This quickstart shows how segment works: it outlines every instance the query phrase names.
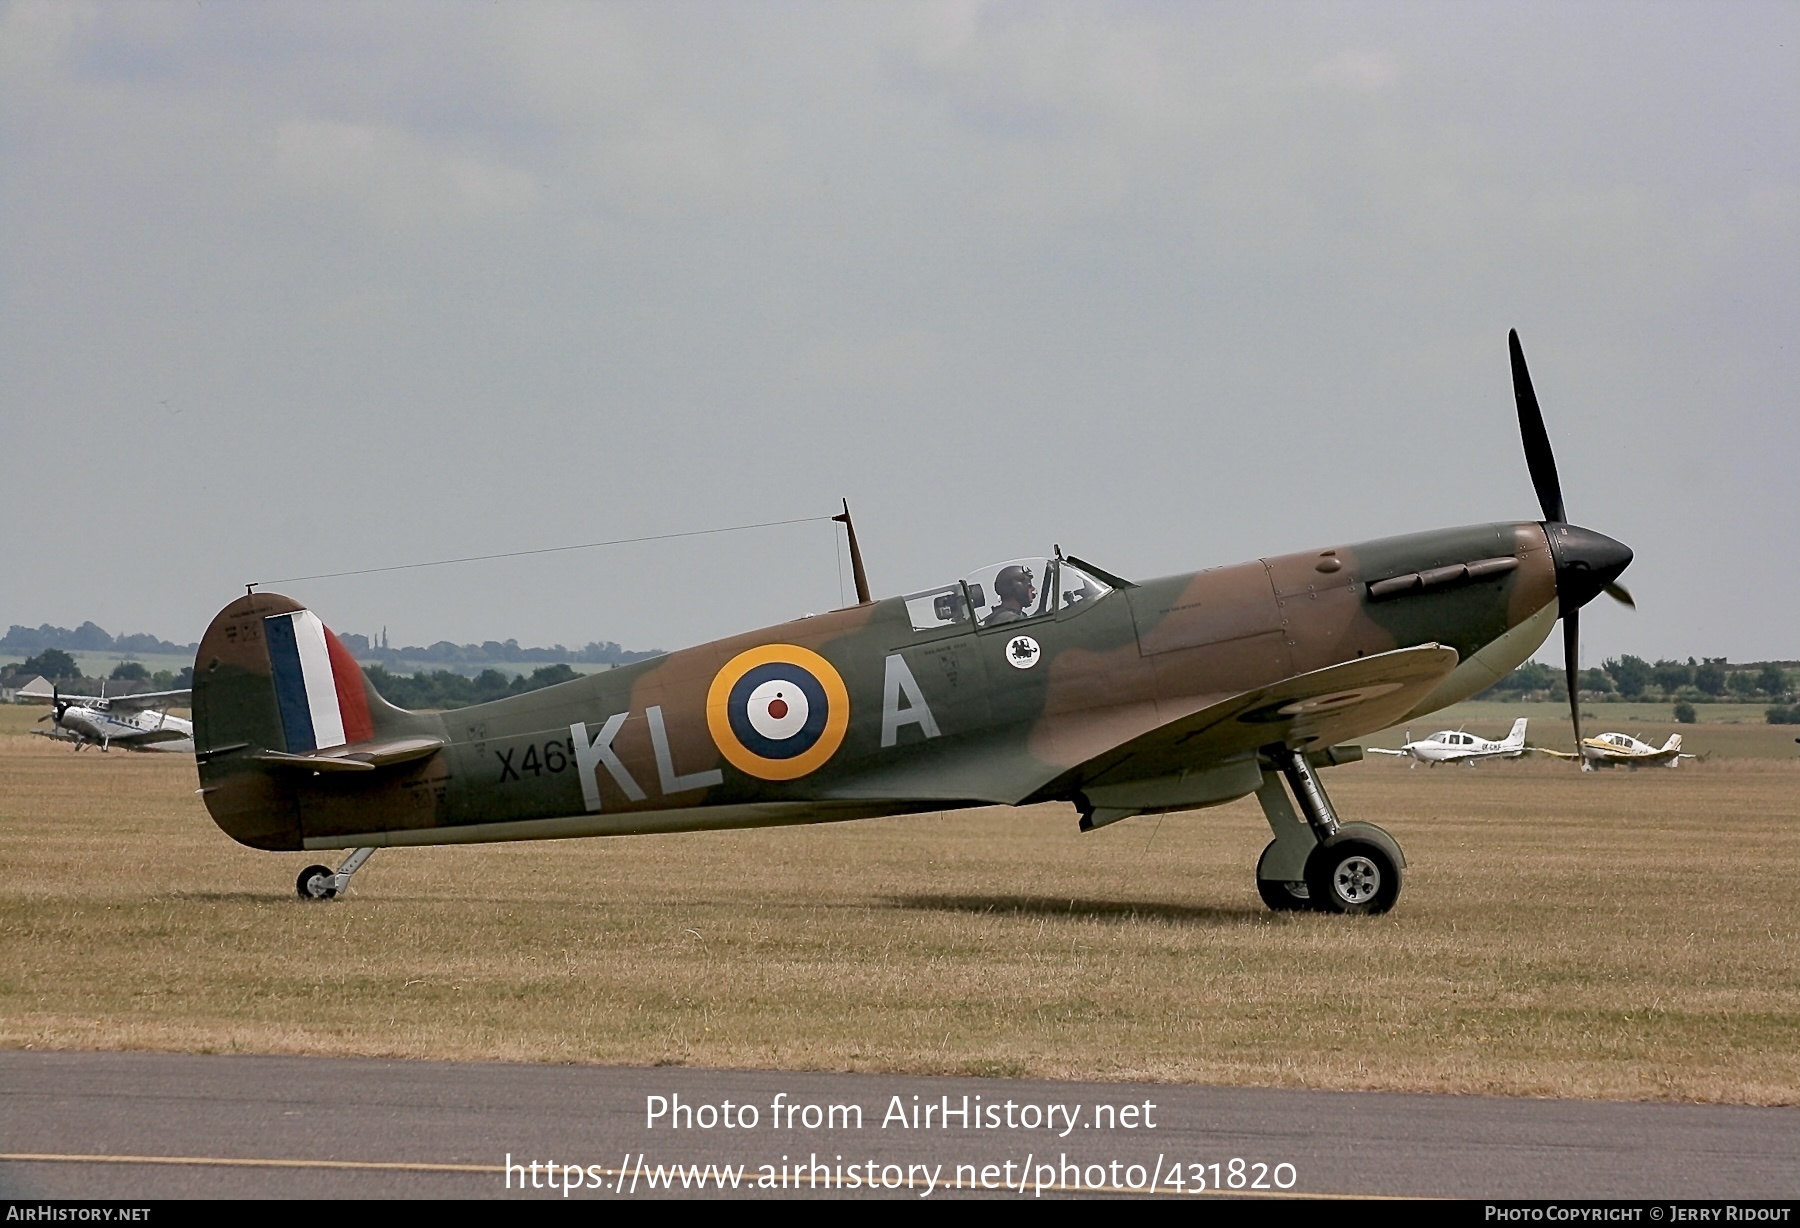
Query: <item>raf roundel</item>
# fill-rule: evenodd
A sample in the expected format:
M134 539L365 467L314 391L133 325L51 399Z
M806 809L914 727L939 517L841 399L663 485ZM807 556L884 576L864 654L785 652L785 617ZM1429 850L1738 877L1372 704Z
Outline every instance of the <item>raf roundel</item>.
M849 724L849 697L841 677L828 661L811 650L788 644L768 644L739 653L713 679L707 697L707 722L712 738L725 759L744 773L765 780L793 780L809 774L827 762L843 742Z

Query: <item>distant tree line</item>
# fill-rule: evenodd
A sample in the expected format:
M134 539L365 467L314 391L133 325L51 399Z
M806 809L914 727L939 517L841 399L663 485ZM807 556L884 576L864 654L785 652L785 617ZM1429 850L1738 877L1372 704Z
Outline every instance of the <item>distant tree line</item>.
M46 649L16 666L0 667L0 676L9 685L20 685L40 675L63 690L87 694L98 693L102 680L83 676L75 659L62 649ZM116 666L105 681L116 684L108 688L107 694L123 694L147 690L158 691L191 688L193 672L191 665L178 671L160 670L153 673L140 663L127 661Z
M1628 654L1604 660L1599 667L1580 671L1577 686L1585 699L1674 702L1691 708L1693 704L1719 702L1759 702L1780 704L1794 699L1795 674L1784 668L1786 662L1762 662L1732 665L1725 657L1650 662ZM1483 693L1492 698L1560 697L1564 690L1564 670L1536 662L1526 662ZM1769 720L1774 723L1800 723L1792 708L1778 707L1770 709Z
M0 653L32 654L48 649L87 652L114 652L147 654L196 654L198 643L176 644L145 633L113 636L89 620L74 630L44 624L34 630L21 625L12 625L4 637L0 637Z
M510 679L499 670L487 669L472 678L452 671L439 670L429 674L418 672L409 677L391 673L380 665L366 666L364 672L379 694L390 702L407 709L453 709L524 693L582 677L566 662L536 668L529 676L515 675Z
M472 677L446 670L408 676L392 673L380 665L365 666L365 673L378 692L390 702L409 709L451 709L535 690L583 676L565 662L539 667L528 676L487 669ZM95 694L102 688L101 680L82 676L72 655L60 649L47 649L3 674L9 685L18 685L40 675L68 693ZM183 689L192 687L193 669L151 672L139 662L125 662L115 667L107 681L107 694Z
M391 670L404 664L429 663L472 676L487 666L566 663L617 666L661 655L662 650L626 650L613 641L591 642L576 650L558 644L547 647L522 647L516 639L459 644L443 640L428 646L390 647L384 635L374 637L353 633L338 636L354 656L365 665L378 665ZM74 630L45 624L35 629L14 624L0 640L0 654L37 655L54 649L63 653L104 652L194 656L198 643L178 644L146 634L114 636L89 620ZM52 680L79 677L71 660L64 672L35 671Z
M661 649L644 651L623 649L617 642L591 642L581 648L573 649L557 644L547 647L523 647L516 639L459 644L448 641L439 641L428 646L389 647L383 638L351 633L338 636L358 661L390 668L401 662L418 662L467 667L488 664L556 663L621 665L662 655Z

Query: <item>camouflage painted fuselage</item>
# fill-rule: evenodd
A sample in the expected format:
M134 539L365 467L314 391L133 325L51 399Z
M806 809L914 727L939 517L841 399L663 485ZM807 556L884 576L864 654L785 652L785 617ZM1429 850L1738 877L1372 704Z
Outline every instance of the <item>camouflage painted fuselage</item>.
M891 598L720 640L521 696L443 713L404 713L366 689L375 740L442 740L430 753L366 770L316 772L278 751L290 744L272 680L266 620L302 608L278 594L254 594L231 603L208 628L195 663L194 719L201 785L210 814L234 838L261 849L333 848L650 832L824 821L970 805L1098 798L1111 789L1134 812L1226 801L1257 789L1257 737L1303 749L1323 736L1352 738L1476 693L1532 654L1558 617L1557 573L1543 525L1528 521L1447 529L1271 558L1129 585L1029 622L916 630L902 598ZM1335 726L1301 727L1278 715L1232 734L1190 735L1183 723L1227 700L1358 660L1434 644L1454 651L1457 665L1397 712L1352 696ZM834 725L821 727L815 752L788 761L762 757L733 731L732 716L762 659L814 661ZM1023 631L1042 653L1025 669L1006 660L1007 646Z

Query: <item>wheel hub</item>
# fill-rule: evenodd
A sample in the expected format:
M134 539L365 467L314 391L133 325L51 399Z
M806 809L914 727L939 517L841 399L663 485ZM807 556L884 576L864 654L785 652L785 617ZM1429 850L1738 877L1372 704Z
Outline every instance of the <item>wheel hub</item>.
M1346 858L1338 864L1333 872L1332 883L1334 891L1346 903L1352 905L1363 905L1374 899L1381 889L1381 873L1379 867L1368 857L1358 854Z

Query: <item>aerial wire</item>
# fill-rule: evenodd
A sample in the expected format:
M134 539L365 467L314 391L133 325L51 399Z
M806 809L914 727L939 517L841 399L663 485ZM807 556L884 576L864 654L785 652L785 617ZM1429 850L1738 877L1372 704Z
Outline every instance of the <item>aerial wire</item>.
M257 583L250 587L261 587L305 581L348 577L476 562L686 538L832 520L832 516L811 516L763 522L550 547L536 548L462 557L289 577Z

